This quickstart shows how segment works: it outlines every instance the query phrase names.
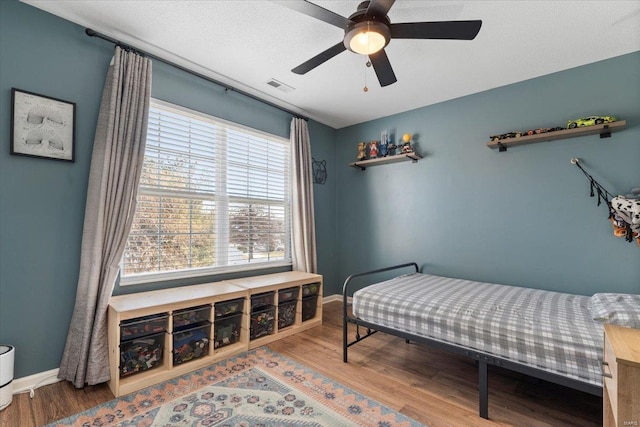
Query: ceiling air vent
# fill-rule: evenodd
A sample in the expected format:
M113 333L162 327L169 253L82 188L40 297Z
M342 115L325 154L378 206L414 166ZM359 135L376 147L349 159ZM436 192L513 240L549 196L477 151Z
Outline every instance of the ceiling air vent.
M275 79L272 78L266 82L266 84L286 93L292 92L292 91L296 89L283 83Z

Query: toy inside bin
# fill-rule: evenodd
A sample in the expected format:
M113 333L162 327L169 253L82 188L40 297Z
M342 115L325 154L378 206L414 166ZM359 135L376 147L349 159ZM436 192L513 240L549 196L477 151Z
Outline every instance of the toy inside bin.
M232 315L243 312L244 304L244 297L236 299L225 301L215 303L214 310L216 319L217 318Z
M162 355L164 344L164 333L159 333L121 342L120 347L120 364L119 369L121 378L127 376L151 369L159 365L162 361Z
M278 308L278 329L282 329L294 324L296 316L296 312L297 300L292 300L279 303Z
M278 302L281 303L294 300L297 300L298 295L300 287L294 287L292 288L288 288L279 290L278 293L279 294L278 298Z
M215 320L214 325L214 348L218 348L233 344L239 341L243 315L240 311L240 313L223 317Z
M262 310L268 307L273 305L275 301L275 292L264 292L266 293L255 294L251 296L251 311L253 312Z
M209 354L209 342L210 324L206 323L189 329L173 333L173 361L174 365L180 364L205 356Z
M172 315L173 323L173 330L183 329L187 329L190 325L201 324L208 321L211 313L211 305L205 305L201 306L174 311Z
M313 295L311 296L302 298L302 320L303 322L314 318L316 314L317 307L317 303L318 295Z
M147 335L163 332L167 331L168 317L168 313L163 313L140 317L122 321L120 325L120 335L122 340L128 340Z
M274 332L275 306L268 306L260 310L256 311L251 314L250 339L253 340L257 338L271 334Z
M302 288L302 296L305 297L313 295L319 295L320 285L319 283L313 283L311 284L303 285Z

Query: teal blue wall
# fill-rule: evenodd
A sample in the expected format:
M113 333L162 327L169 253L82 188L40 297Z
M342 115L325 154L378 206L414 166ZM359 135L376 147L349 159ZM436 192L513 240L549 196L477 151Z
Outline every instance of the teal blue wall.
M102 87L110 59L110 50L83 35L83 29L16 1L0 1L0 342L16 346L15 378L58 367L74 303L78 274L81 237L91 152ZM76 102L76 162L72 163L10 155L11 87Z
M327 161L328 183L314 186L320 274L325 276L326 294L337 293L347 274L414 259L427 271L445 275L585 294L601 291L640 292L640 249L612 235L605 209L588 196L588 181L569 161L570 157L580 157L595 177L610 191L621 194L640 184L640 53L636 53L339 130L310 121L313 157ZM88 173L97 114L104 78L113 50L112 44L85 36L83 28L13 0L0 1L0 143L5 148L0 149L0 342L17 346L16 378L58 367L75 298ZM9 155L10 107L11 86L77 103L76 163L69 163ZM288 135L290 116L157 62L154 66L153 96L240 123L284 136ZM489 135L514 129L558 125L571 118L596 113L615 114L627 120L628 128L603 141L594 136L516 147L503 154L485 147ZM345 166L355 158L357 141L377 139L383 127L418 135L423 161L372 167L363 172ZM116 294L160 287L146 286L116 288ZM181 281L162 284L168 286L193 283Z
M15 378L58 368L75 299L86 194L92 147L101 94L107 69L113 53L113 44L85 36L83 28L14 0L1 0L0 5L0 140L3 147L0 151L0 343L16 345ZM76 129L76 162L71 163L9 155L11 87L75 102L77 106ZM231 91L227 92L217 86L156 61L154 65L152 96L288 138L291 116ZM331 281L336 275L332 246L335 227L335 177L330 177L327 184L316 186L317 221L320 273ZM310 121L313 157L327 160L329 169L333 172L335 129ZM115 294L197 283L183 280L155 285L116 287ZM197 278L199 283L234 277L234 275ZM261 270L249 274L273 272Z
M339 130L336 144L338 243L338 277L374 268L414 260L428 273L589 295L596 292L612 291L640 293L640 247L613 236L604 205L597 207L595 199L589 197L589 182L578 168L570 164L570 158L578 157L597 180L613 194L627 194L631 188L640 186L640 52L526 81ZM515 130L566 125L566 120L593 114L614 115L627 120L627 128L608 139L599 139L597 135L514 147L503 153L485 147L490 135ZM371 167L364 171L348 168L347 163L355 160L357 142L378 139L383 128L395 128L397 135L407 132L416 135L424 159L417 163L402 163ZM469 69L469 78L482 78Z
M337 185L334 142L336 138L336 130L310 120L309 127L312 143L312 156L319 161L326 160L327 178L325 184L317 184L313 186L314 194L317 251L318 255L318 270L323 276L323 281L325 288L324 295L330 295L336 293L335 289L339 287L341 278L338 276L336 246L338 244L336 230L336 201L335 197ZM325 142L331 141L330 145Z

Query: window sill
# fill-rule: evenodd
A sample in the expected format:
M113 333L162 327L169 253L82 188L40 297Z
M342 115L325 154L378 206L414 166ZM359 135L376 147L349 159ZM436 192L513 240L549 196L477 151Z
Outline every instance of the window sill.
M127 277L121 277L119 283L119 287L126 287L136 285L155 283L160 283L170 281L209 276L214 276L227 275L233 273L239 273L258 270L263 270L272 268L291 267L292 263L290 259L277 262L270 262L246 264L234 266L230 266L218 268L207 268L181 271L165 273L153 273L143 274Z

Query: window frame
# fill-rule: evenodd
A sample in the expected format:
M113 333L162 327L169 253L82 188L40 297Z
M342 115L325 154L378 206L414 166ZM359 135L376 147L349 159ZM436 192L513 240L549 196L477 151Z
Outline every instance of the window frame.
M178 112L191 119L212 122L219 126L230 127L235 131L261 135L266 139L281 143L289 149L289 161L287 165L288 185L282 205L285 210L285 233L288 240L284 248L284 259L264 262L251 262L244 264L227 265L216 267L200 267L162 272L156 271L123 276L125 251L120 262L120 286L126 286L161 282L221 275L240 272L248 272L256 270L278 269L292 266L291 206L291 188L292 182L290 152L290 140L280 136L201 112L179 105L151 97L151 107L165 108L173 112ZM138 195L154 195L158 196L170 194L169 191L155 189L151 187L143 190L139 182L138 187ZM230 205L237 202L238 196L229 196L225 193L225 197L221 197L227 200L226 210L228 211ZM227 183L227 171L225 166L224 174L225 184ZM213 196L203 196L202 199L217 197ZM219 228L221 224L215 223L215 229ZM229 218L226 214L227 227L229 224ZM224 147L228 147L229 142L227 139ZM244 202L252 200L245 198ZM224 236L228 240L230 236Z

